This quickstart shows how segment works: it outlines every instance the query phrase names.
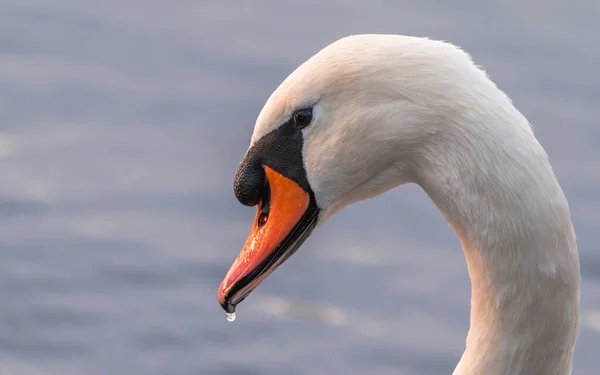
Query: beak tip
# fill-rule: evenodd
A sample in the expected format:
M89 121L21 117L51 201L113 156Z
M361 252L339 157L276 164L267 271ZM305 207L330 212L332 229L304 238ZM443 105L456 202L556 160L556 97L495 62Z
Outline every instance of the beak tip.
M219 288L219 290L217 298L220 305L226 313L230 313L234 312L235 308L235 306L229 303L227 294L228 294L227 290L223 288Z
M227 313L233 313L235 310L235 306L230 304L227 302L219 299L220 306L221 306L223 310Z

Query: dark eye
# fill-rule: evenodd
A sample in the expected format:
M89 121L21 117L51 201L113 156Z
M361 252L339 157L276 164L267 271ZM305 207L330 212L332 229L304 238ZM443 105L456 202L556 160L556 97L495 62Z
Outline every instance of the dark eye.
M311 124L312 118L312 108L307 108L309 109L302 109L295 112L293 116L293 120L296 126L301 129L306 127Z

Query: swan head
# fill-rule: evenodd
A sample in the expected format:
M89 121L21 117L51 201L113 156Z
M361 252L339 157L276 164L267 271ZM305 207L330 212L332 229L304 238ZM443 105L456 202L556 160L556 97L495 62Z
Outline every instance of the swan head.
M427 152L434 152L436 140L452 133L449 127L460 123L464 108L471 107L479 84L489 81L483 72L475 67L467 54L450 44L421 38L385 35L360 35L341 39L326 47L295 70L273 93L258 116L249 148L235 177L234 192L241 204L259 207L247 241L219 288L218 299L224 309L229 313L278 266L291 256L317 226L351 203L378 195L400 184L417 180L424 163L428 163Z

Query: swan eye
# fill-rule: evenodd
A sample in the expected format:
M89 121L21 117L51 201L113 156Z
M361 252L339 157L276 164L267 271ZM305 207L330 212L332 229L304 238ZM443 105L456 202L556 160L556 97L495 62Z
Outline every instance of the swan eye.
M308 108L306 109L301 109L295 112L293 116L293 120L296 126L301 129L306 127L311 124L312 118L312 108Z

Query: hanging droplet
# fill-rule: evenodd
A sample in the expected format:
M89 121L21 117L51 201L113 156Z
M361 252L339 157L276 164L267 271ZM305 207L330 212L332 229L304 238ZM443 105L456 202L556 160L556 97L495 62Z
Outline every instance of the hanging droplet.
M236 313L234 312L230 312L232 313L226 313L226 317L229 322L231 322L235 321L236 317Z

